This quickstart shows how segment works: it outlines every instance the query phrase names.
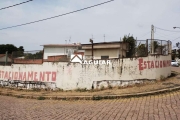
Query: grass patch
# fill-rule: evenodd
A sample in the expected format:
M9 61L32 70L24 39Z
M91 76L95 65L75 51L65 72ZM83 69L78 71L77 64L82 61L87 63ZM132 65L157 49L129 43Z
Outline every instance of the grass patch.
M41 100L45 100L45 97L41 96L40 96L36 99Z
M24 98L24 96L20 95L18 95L17 98Z
M32 88L32 91L39 92L42 90L39 88Z
M78 88L74 90L77 92L85 92L89 91L85 88Z
M92 100L101 100L103 98L100 96L93 96Z

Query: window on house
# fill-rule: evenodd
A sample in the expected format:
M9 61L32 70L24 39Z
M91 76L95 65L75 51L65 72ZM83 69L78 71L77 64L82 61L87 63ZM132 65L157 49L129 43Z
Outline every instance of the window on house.
M85 55L85 59L92 59L91 55Z
M109 56L101 56L101 59L105 60L103 59L109 59Z

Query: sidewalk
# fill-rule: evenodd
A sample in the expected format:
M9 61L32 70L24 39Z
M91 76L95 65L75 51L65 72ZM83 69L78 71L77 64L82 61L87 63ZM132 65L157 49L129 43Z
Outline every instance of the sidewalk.
M42 90L44 91L30 90L17 90L19 89L14 90L9 88L4 88L0 87L0 95L12 96L20 98L27 98L43 100L44 99L66 100L77 100L84 99L88 100L109 99L123 98L137 96L142 96L155 94L173 91L176 90L180 90L180 67L175 69L177 75L163 80L151 82L147 82L144 84L131 86L124 88L111 88L103 90L95 91L78 90L74 91L48 91Z

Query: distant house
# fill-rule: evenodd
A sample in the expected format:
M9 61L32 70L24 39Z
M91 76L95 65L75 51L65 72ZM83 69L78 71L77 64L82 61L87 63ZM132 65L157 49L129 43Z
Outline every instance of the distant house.
M50 44L42 45L44 48L44 53L43 57L44 61L52 61L56 59L56 60L62 58L62 57L66 57L70 58L71 55L75 53L78 54L76 53L84 54L84 51L80 50L81 48L81 44L79 43L75 43L71 44Z
M93 58L96 59L108 59L117 58L126 57L126 52L128 52L128 43L124 43L119 41L116 41L112 42L105 42L93 43L93 45L92 47L92 44L82 44L82 50L85 50L84 56L85 54L85 59L92 59L92 55L93 53ZM91 48L93 47L93 49Z
M5 65L6 57L6 54L0 54L0 65ZM7 60L7 64L6 65L11 65L11 55L8 55Z

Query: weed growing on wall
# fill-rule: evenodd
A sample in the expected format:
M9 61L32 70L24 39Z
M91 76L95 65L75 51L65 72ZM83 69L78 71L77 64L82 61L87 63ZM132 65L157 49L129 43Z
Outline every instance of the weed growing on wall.
M78 88L74 90L77 92L87 92L87 88Z

